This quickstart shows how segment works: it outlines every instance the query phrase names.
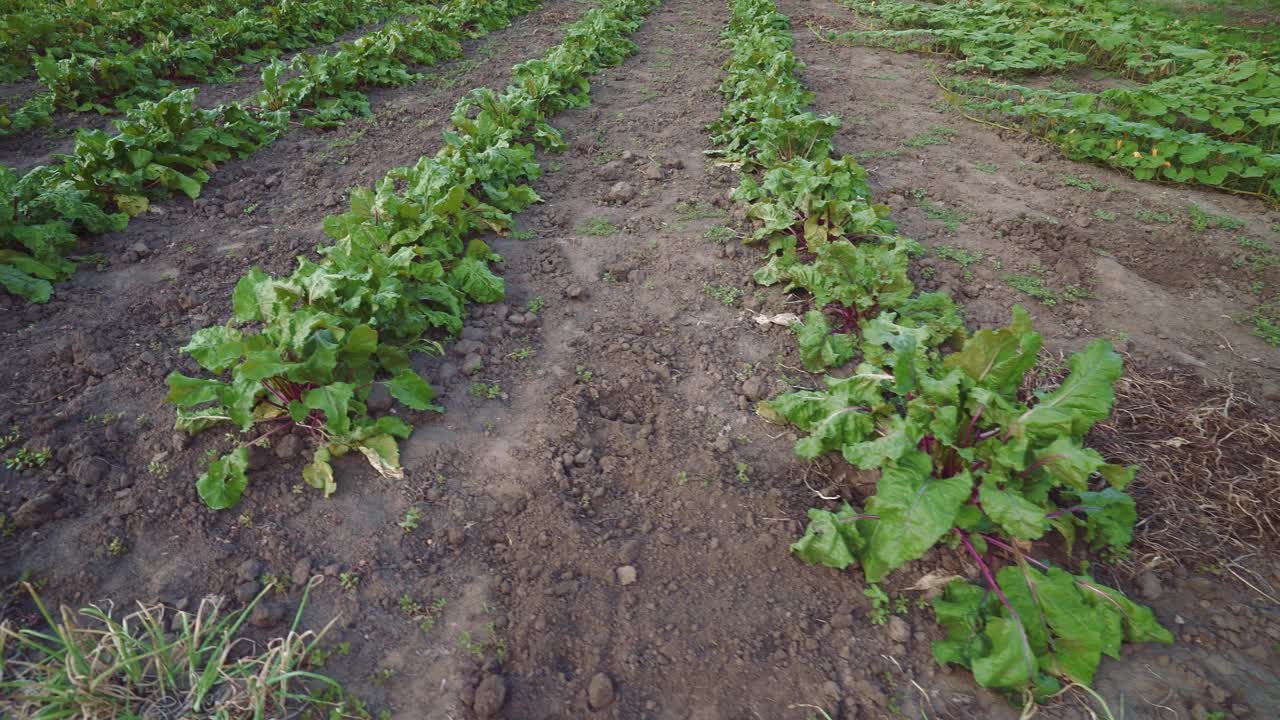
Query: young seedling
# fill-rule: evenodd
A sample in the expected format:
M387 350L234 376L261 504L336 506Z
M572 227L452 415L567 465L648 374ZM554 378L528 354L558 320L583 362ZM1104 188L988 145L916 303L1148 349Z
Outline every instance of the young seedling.
M421 518L421 511L415 506L411 506L405 510L404 517L396 524L403 532L408 533L418 528Z

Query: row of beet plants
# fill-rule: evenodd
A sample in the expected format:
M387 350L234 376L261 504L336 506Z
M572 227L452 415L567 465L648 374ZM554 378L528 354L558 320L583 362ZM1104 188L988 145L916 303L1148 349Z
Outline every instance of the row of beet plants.
M290 1L245 8L227 18L208 18L198 35L183 40L164 34L136 48L110 54L73 52L64 58L45 53L33 61L43 90L10 115L0 106L0 135L26 130L38 123L48 122L54 110L95 111L100 113L125 112L142 101L163 98L180 84L231 80L242 63L257 63L285 52L335 41L340 34L359 27L418 9L408 2L364 4L355 0L308 0L304 2Z
M404 85L420 78L411 65L429 65L461 55L460 40L498 29L540 5L539 0L456 0L438 8L425 8L416 22L405 24L395 23L328 53L298 55L290 64L275 62L263 70L263 88L251 98L207 109L196 106L194 89L177 90L157 102L142 102L118 123L114 136L99 130L81 131L70 154L58 157L61 163L36 167L21 175L0 167L0 273L0 288L36 303L48 302L53 290L52 283L70 277L76 266L69 256L78 246L80 237L125 229L130 218L146 211L153 199L180 192L195 200L215 168L226 160L245 156L274 141L297 117L305 124L330 126L370 109L362 87Z
M848 156L836 157L831 140L841 120L810 111L812 96L802 84L788 19L768 0L735 0L726 39L733 52L722 89L727 105L713 128L714 155L745 170L734 199L744 204L755 228L751 240L767 244L766 264L755 273L756 282L794 292L813 304L795 328L804 365L812 372L831 369L819 389L790 392L757 406L765 419L793 424L805 434L795 452L808 459L836 452L857 468L880 471L875 493L858 506L810 510L808 530L791 549L805 561L841 569L857 564L872 584L939 547L952 548L976 569L977 583L955 578L932 605L946 636L933 645L937 661L969 667L980 685L1028 700L1044 700L1068 684L1090 685L1103 655L1118 658L1122 642L1173 641L1151 612L1089 576L1033 556L1036 546L1048 549L1052 535L1069 560L1077 543L1097 552L1127 547L1136 517L1134 502L1124 491L1137 468L1112 465L1083 442L1091 426L1109 416L1122 361L1106 341L1095 340L1070 360L1071 373L1055 388L1021 391L1042 347L1025 311L1015 306L1010 326L968 333L949 295L916 292L906 268L919 246L896 232L887 207L873 203L865 171Z
M46 0L8 0L0 17L0 82L12 82L26 77L31 73L35 58L40 56L65 57L73 53L100 55L127 51L132 47L166 34L185 37L214 19L228 17L253 4L250 0L204 0L197 4L182 0L101 0L97 2L50 2Z
M1275 72L1275 43L1259 42L1198 21L1183 22L1166 15L1135 10L1130 0L1003 0L935 5L887 0L842 0L843 4L890 27L884 29L826 34L827 39L925 51L957 58L941 82L970 111L1013 122L1060 145L1071 158L1101 162L1128 172L1138 179L1197 183L1280 199L1280 73ZM1065 92L961 75L973 71L1006 76L1059 70L1085 66L1123 73L1143 84L1111 88L1096 92Z
M541 199L528 184L541 175L534 149L564 149L560 133L546 122L551 114L590 103L588 78L601 68L618 64L637 48L629 39L658 0L610 0L569 25L563 42L540 58L514 66L512 84L501 92L486 88L472 90L455 107L442 149L411 166L392 170L373 187L352 190L350 210L324 219L325 232L335 242L318 250L318 258L299 258L297 269L287 277L274 277L254 268L234 287L231 321L198 331L183 349L207 372L198 378L174 372L168 379L168 400L178 407L176 428L193 434L214 426L230 426L244 434L242 442L216 456L196 482L200 498L215 510L235 506L246 488L250 448L298 426L313 440L313 460L302 470L305 482L329 495L336 489L332 459L357 451L385 478L403 477L397 441L408 437L413 428L394 413L372 418L365 403L376 382L409 409L438 411L431 386L410 366L413 352L433 352L461 331L466 304L496 302L505 296L504 282L489 265L502 260L482 239L512 229L512 214Z

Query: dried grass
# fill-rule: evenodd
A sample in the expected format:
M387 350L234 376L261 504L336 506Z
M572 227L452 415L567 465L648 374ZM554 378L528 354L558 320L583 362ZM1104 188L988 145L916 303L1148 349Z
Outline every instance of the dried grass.
M1130 571L1164 565L1226 567L1242 556L1256 554L1275 558L1280 546L1280 424L1273 412L1231 386L1211 382L1191 374L1173 371L1151 372L1129 366L1116 388L1116 402L1112 417L1094 427L1088 442L1112 463L1137 464L1140 469L1129 490L1137 502L1139 519L1135 531ZM1052 378L1063 375L1063 363L1057 363L1046 373Z

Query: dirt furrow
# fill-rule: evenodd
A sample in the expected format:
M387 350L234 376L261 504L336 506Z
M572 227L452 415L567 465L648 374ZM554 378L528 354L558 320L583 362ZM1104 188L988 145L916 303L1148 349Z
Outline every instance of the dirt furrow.
M737 175L704 161L708 123L718 115L723 50L716 45L728 8L676 0L659 9L637 36L639 55L595 80L592 106L555 119L574 147L536 187L548 202L522 220L533 241L500 241L498 248L508 259L511 302L484 322L508 328L529 322L524 307L545 303L536 321L542 332L530 358L476 371L472 378L511 393L511 406L483 401L460 424L494 434L469 453L484 472L465 482L521 509L506 521L498 590L508 632L506 669L513 717L691 718L808 717L814 705L845 718L913 705L908 678L920 677L942 704L991 702L965 693L945 696L931 665L906 658L910 648L928 647L896 617L890 635L865 624L866 601L848 577L794 563L786 550L813 495L797 478L808 477L817 489L837 481L794 460L790 435L755 418L750 404L773 393L798 364L788 332L756 330L749 308L779 312L785 299L755 292L748 279L754 253L707 238L709 230L735 223L727 197ZM451 433L464 449L473 441ZM423 436L431 446L446 438Z

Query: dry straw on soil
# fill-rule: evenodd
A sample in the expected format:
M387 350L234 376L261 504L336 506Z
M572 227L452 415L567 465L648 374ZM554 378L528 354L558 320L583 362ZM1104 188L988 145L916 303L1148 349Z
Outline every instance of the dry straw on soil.
M1088 440L1109 462L1139 465L1138 473L1129 490L1137 502L1138 521L1134 531L1133 556L1120 568L1131 573L1165 565L1230 572L1271 598L1276 594L1247 560L1252 557L1270 562L1280 548L1280 423L1274 412L1231 386L1173 370L1151 371L1138 367L1126 357L1126 372L1115 387L1116 399L1112 416L1094 427ZM1066 373L1065 357L1047 362L1033 379L1035 385L1056 384Z

